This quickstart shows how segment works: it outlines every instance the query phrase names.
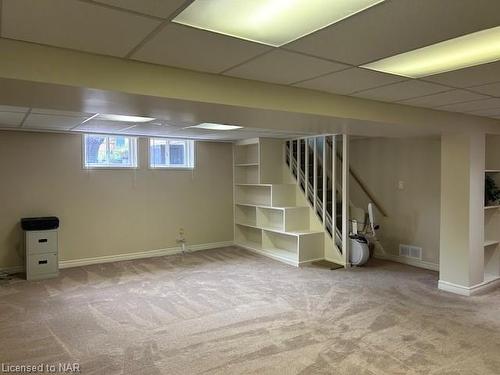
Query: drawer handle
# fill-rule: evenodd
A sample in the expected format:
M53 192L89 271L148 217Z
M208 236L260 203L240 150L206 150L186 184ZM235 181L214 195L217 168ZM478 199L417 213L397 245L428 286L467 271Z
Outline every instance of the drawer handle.
M49 262L46 260L42 260L38 261L38 264L46 264Z
M38 242L41 243L46 243L49 241L46 239L39 239Z

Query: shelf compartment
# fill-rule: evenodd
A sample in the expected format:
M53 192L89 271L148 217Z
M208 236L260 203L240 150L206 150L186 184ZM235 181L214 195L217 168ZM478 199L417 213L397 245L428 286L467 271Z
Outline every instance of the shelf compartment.
M235 241L237 245L248 248L262 250L262 231L259 229L247 226L236 224L235 227Z
M500 277L500 249L495 246L485 247L484 254L484 273L496 277Z
M244 163L242 164L236 164L233 166L238 167L248 167L259 166L259 163Z
M317 232L313 233L309 233L298 237L300 253L299 251L299 263L304 262L308 262L318 260L324 258L324 246L325 234L322 232Z
M257 222L257 218L256 207L239 205L235 205L235 220L237 223L248 224L246 225L256 226Z
M284 231L284 211L282 210L272 209L260 207L257 210L257 225L262 228L266 228Z
M242 144L234 144L234 164L238 165L243 164L259 164L259 144L257 141L256 143Z
M280 249L274 248L264 248L262 249L258 249L257 252L263 255L291 265L296 267L299 266L299 265L296 254L291 253L288 251Z
M283 254L285 254L294 259L298 260L298 237L266 230L263 230L262 241L262 247L267 250L272 251L287 252Z
M321 234L324 232L320 231L309 230L295 231L285 231L278 229L262 227L258 225L255 225L243 222L237 222L235 223L242 226L246 226L271 232L273 232L290 236L301 236L315 234Z
M262 205L271 205L271 185L244 185L240 184L235 186L235 201L243 204Z
M488 247L495 246L499 244L500 244L500 241L492 240L488 240L484 242L484 247Z
M235 184L259 184L259 164L249 164L244 167L239 166L235 166L234 171L234 178Z
M300 231L304 231L309 230L310 226L310 222L309 209L308 207L295 207L291 208L284 208L284 230L288 232Z
M296 184L273 184L272 189L271 206L275 207L276 206L280 207L281 206L288 206L288 207L296 205Z

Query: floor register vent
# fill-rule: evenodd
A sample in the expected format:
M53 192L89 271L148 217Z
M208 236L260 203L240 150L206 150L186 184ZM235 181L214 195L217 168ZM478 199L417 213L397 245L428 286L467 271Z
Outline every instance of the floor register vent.
M416 259L422 260L422 248L414 246L401 244L399 246L399 256L404 257Z

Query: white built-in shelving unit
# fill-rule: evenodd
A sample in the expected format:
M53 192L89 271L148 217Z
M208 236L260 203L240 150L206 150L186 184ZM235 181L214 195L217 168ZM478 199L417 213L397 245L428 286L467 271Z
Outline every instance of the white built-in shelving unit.
M297 205L297 184L283 184L283 142L277 139L255 138L234 143L234 196L235 244L250 250L295 266L324 258L324 232L310 229L309 207L302 207Z
M484 283L488 283L500 279L500 203L487 204L484 208L484 271ZM500 137L487 135L486 138L486 161L485 177L490 176L500 186L500 154L497 150L500 143Z

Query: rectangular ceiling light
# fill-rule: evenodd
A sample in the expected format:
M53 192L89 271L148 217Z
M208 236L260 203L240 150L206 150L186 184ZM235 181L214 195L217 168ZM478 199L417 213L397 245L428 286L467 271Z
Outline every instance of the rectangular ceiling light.
M418 78L478 65L500 60L500 26L493 28L477 32L452 39L380 60L363 66L365 68L392 74L413 78Z
M195 128L211 130L230 130L241 129L242 127L243 126L230 125L211 123L202 123L197 125L191 126L188 128Z
M351 16L386 0L208 0L195 0L173 20L173 22L272 46L278 47Z
M97 116L93 117L93 119L102 120L116 121L127 122L133 122L137 123L148 122L154 120L155 118L146 117L138 116L118 115L114 114L98 114Z

